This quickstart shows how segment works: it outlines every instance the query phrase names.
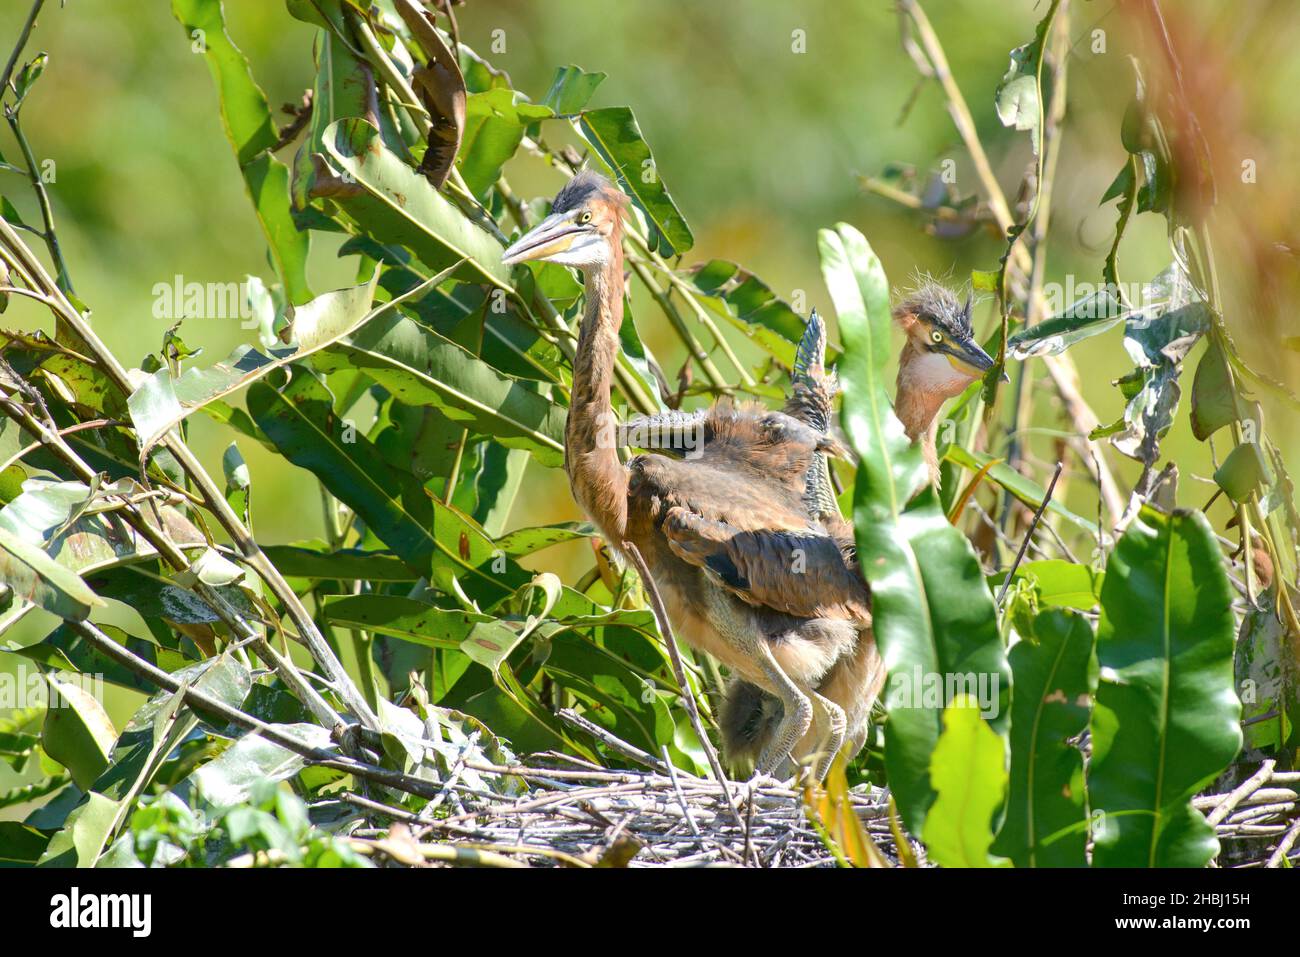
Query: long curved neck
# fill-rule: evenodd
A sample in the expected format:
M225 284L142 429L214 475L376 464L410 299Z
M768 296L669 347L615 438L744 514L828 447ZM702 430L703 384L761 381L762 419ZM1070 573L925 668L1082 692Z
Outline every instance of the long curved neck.
M570 407L565 434L566 466L574 496L613 547L618 547L626 536L628 477L617 455L611 397L612 372L619 345L618 331L623 317L623 261L621 244L615 235L610 244L611 258L604 266L586 270L586 307L581 325L575 358Z
M913 363L919 355L907 344L900 359L895 402L895 412L912 442L920 441L924 459L929 470L932 483L937 485L939 480L939 469L936 444L937 415L948 396L924 387L917 369Z

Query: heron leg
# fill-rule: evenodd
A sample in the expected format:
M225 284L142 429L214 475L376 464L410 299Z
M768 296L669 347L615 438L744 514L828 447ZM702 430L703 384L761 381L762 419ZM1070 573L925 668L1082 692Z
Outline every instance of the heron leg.
M786 674L776 659L766 639L759 639L754 649L757 661L770 686L769 690L782 701L784 713L774 735L756 762L755 775L772 776L790 755L798 741L805 735L812 720L812 705L808 696Z
M847 717L843 708L816 692L812 692L811 696L814 702L823 709L827 716L828 724L827 730L818 748L818 756L814 769L815 781L823 781L832 763L842 748L845 740L847 727Z

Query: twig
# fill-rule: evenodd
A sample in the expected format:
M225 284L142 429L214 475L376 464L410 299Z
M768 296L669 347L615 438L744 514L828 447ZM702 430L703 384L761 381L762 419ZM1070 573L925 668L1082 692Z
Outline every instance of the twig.
M1214 825L1222 823L1241 801L1249 796L1269 781L1276 763L1272 758L1264 762L1258 771L1235 789L1216 807L1206 817L1207 823Z
M437 784L304 744L270 725L190 686L184 686L183 699L193 706L197 706L300 756L312 763L333 768L395 789L429 798L435 797L440 789ZM155 667L117 643L88 621L68 621L68 625L101 653L162 689L175 693L182 690L183 684L168 673Z
M3 74L0 74L0 96L10 88L11 77L22 52L25 47L45 0L35 0L26 20L20 31L16 44L6 64Z
M1279 868L1291 849L1300 837L1300 818L1298 818L1289 829L1279 842L1276 848L1270 856L1265 866L1269 868Z
M672 785L683 811L687 824L693 835L699 836L700 832L691 814L690 808L684 795L674 767L671 762L666 744L662 747L664 763L665 762Z
M623 756L635 762L660 773L669 773L672 765L663 761L621 739L572 710L565 708L556 712L559 718L592 736Z
M214 481L188 447L172 429L159 442L170 452L199 491L207 510L215 516L248 566L255 571L286 610L315 660L331 680L342 702L357 716L363 727L378 730L380 725L377 717L325 640L297 594L263 552ZM56 317L67 323L89 350L108 377L125 397L134 391L125 369L45 270L43 266L9 224L0 217L0 239L31 286L40 288L52 301Z
M649 597L651 608L668 651L676 679L683 692L682 696L692 727L704 750L711 769L738 823L742 823L739 812L735 805L717 755L708 736L704 730L692 688L688 681L671 624L657 586L644 559L634 543L624 540L622 547L640 576Z
M1000 606L1010 585L1015 572L1023 559L1039 523L1051 499L1058 480L1062 472L1063 463L1058 463L1043 499L1036 511L1015 559L1009 569L1005 580L998 594L996 604Z

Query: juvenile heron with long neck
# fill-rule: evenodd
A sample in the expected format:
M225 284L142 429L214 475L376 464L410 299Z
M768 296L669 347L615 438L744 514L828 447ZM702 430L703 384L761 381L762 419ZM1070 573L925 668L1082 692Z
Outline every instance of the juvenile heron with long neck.
M586 302L578 338L565 439L565 464L574 498L615 549L629 541L640 551L664 599L673 625L693 648L716 656L744 688L753 688L762 702L774 701L748 735L723 734L735 751L753 750L755 773L769 776L816 755L815 774L820 778L846 739L861 744L858 732L884 677L871 632L870 594L853 557L851 530L839 515L821 514L809 504L809 481L820 456L841 450L829 431L790 414L721 401L702 416L699 452L685 458L648 452L621 463L611 398L611 382L623 312L622 216L628 200L601 176L583 170L557 194L549 216L504 251L507 266L535 259L574 266L584 273ZM940 344L968 356L952 316L915 312L913 325L943 327L945 339L927 342L902 316L898 320L923 354L910 361L909 388L951 391L955 378L938 374L929 358ZM930 428L919 416L934 403L917 400L914 424L922 435Z

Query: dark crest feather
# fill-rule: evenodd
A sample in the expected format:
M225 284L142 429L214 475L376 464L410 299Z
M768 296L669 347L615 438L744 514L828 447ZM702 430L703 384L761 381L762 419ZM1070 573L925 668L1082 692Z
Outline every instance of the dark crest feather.
M955 294L945 286L925 276L916 287L905 294L894 310L894 316L913 314L923 320L938 324L951 334L960 338L970 338L973 334L971 310L973 306L973 297L969 291L964 305L960 304Z
M562 187L555 197L551 212L560 213L568 212L595 196L624 207L627 201L625 196L605 177L591 169L585 168L576 173L572 179Z

